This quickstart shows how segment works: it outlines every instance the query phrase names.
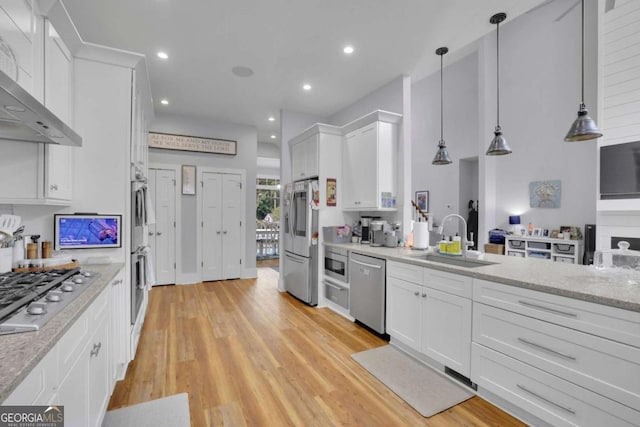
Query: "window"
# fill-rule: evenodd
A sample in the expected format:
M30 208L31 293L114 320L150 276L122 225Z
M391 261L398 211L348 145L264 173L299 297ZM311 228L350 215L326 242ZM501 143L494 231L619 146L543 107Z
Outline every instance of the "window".
M256 181L256 219L261 221L266 219L276 222L280 220L280 182L279 178L272 178L258 177Z

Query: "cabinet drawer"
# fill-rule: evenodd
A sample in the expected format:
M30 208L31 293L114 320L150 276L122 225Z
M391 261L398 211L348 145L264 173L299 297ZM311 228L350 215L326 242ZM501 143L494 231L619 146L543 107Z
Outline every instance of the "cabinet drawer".
M479 343L610 398L640 411L640 384L637 380L640 376L640 349L556 325L474 302L473 313L473 341Z
M640 348L640 312L630 311L580 300L488 281L474 278L473 295L475 301L578 330Z
M325 287L325 297L329 300L346 309L349 309L349 288L344 287L324 279L323 283Z
M559 256L555 256L554 259L557 262L574 264L575 262L573 257L567 257Z
M473 279L470 277L424 268L424 285L448 293L471 299L473 291L472 288Z
M508 247L512 249L525 249L525 241L523 240L508 240Z
M391 261L387 261L387 275L390 277L394 277L411 283L418 284L422 285L424 280L424 269L423 267L410 264Z
M555 252L559 254L564 254L573 255L575 252L575 248L576 248L575 244L561 244L555 243L553 244L554 250Z
M52 402L55 395L58 384L58 371L57 367L58 361L58 356L57 347L53 347L45 356L33 369L28 375L2 403L2 405L46 405L58 402Z
M640 418L639 412L578 386L478 344L474 343L472 347L472 379L479 385L479 395L482 396L482 390L485 389L545 421L555 426L634 426Z

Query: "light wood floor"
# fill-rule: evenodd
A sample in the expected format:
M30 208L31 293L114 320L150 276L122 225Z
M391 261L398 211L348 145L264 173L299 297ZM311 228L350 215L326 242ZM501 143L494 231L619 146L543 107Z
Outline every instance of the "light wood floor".
M211 282L194 285L156 287L151 290L148 310L136 356L129 366L125 379L117 384L109 404L110 410L182 392L188 392L192 426L398 426L517 426L524 425L481 399L476 397L428 419L424 418L351 359L350 354L386 344L385 342L328 309L312 308L277 290L278 273L270 267L258 268L258 279Z

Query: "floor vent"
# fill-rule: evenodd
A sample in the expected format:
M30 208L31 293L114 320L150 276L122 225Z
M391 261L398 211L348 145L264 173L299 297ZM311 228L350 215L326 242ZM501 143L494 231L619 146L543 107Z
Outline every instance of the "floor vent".
M472 389L477 391L477 384L473 383L470 379L450 368L446 366L445 367L445 373L468 387L472 388Z

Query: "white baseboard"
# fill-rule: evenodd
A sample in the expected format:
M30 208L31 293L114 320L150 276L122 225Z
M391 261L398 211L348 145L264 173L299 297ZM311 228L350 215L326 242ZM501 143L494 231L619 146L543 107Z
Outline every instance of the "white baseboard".
M176 278L176 283L179 284L193 284L201 282L201 278L200 274L196 273L181 273L183 274L179 274Z
M246 268L243 270L242 277L240 278L244 279L253 278L257 278L257 268Z

